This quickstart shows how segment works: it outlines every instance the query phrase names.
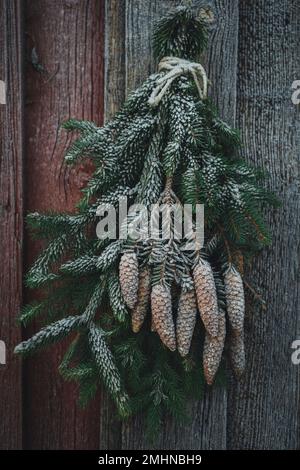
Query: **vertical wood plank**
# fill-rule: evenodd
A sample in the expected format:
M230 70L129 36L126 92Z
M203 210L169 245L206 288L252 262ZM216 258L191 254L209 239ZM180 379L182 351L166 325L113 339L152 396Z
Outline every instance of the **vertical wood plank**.
M1 263L0 286L0 340L4 342L6 347L6 365L0 363L0 449L20 449L22 445L22 404L21 361L13 355L14 346L21 340L21 330L16 324L16 318L22 302L22 258L23 236L23 119L22 24L22 15L21 2L17 0L0 0L0 80L5 81L6 95L6 104L0 104L0 222L1 232L0 243Z
M70 117L93 120L101 125L103 117L104 4L103 0L26 0L27 67L26 72L27 87L26 100L26 211L74 210L74 205L79 199L79 191L89 173L89 167L66 168L63 163L63 157L71 138L58 128L62 122ZM97 449L99 445L99 397L84 411L80 410L76 401L78 395L75 385L64 382L59 376L57 367L66 348L66 343L26 360L25 370L24 425L26 448L43 449ZM29 264L40 247L38 243L27 239L25 262ZM26 336L39 328L37 323L29 333L26 329ZM27 293L27 301L33 294Z
M107 122L117 112L124 101L125 97L125 5L125 0L105 0L105 69L104 74L105 78L104 89L104 117ZM116 413L115 406L103 387L101 393L100 424L100 438L99 443L100 449L116 449L120 449L121 443L121 423L116 417Z
M105 107L105 119L108 120L117 112L124 101L125 97L125 39L125 11L126 5L125 0L105 0L105 81L104 85Z
M238 27L238 1L220 0L211 1L215 10L216 21L212 29L209 49L206 56L205 61L209 76L213 83L213 96L220 108L221 115L233 123L235 114L236 94L237 49ZM221 449L226 447L226 392L222 390L206 390L203 400L199 403L191 404L190 414L193 418L190 426L179 426L170 421L166 422L158 441L157 448L166 449ZM145 2L141 0L126 0L126 27L124 39L126 47L125 74L125 86L126 94L141 84L146 77L156 69L151 52L151 36L154 22L171 8L180 3L180 1L162 0L154 0L150 2ZM122 426L122 437L121 446L125 449L138 449L149 448L150 444L145 441L144 426L141 417L136 417L130 422Z
M217 0L210 2L214 10L216 20L212 28L209 43L209 47L204 61L208 75L212 82L212 97L220 109L222 117L232 123L234 122L236 98L237 47L238 33L238 1ZM206 390L200 403L191 403L189 414L192 418L191 424L184 426L177 425L171 420L167 421L157 444L157 448L164 449L224 449L226 445L227 408L226 391L221 389ZM154 65L151 53L151 34L153 27L153 22L161 16L178 2L162 1L155 1L146 4L139 0L129 0L127 4L126 23L126 48L127 55L126 66L127 90L133 89L141 83L153 70ZM132 425L123 425L123 447L128 449L135 448L148 448L149 446L144 437L144 427L141 419L137 418ZM199 351L199 361L202 355Z
M126 68L125 72L126 82L126 95L137 87L142 84L145 79L156 70L156 65L152 53L152 34L155 22L172 8L181 3L179 0L156 0L149 2L143 2L139 0L127 0L126 5L126 30L125 34L126 54Z
M239 66L238 87L238 123L244 143L244 154L248 160L268 171L270 175L268 184L280 197L283 206L274 214L268 212L268 221L273 233L273 244L254 263L255 269L252 273L252 282L263 294L267 303L267 311L262 313L256 309L249 310L246 321L246 342L247 368L245 380L240 384L232 383L229 395L228 447L240 449L299 449L300 385L300 367L291 363L292 341L300 337L299 238L300 212L299 185L300 122L299 105L295 106L291 100L291 83L300 77L299 51L300 47L300 3L296 0L262 1L256 0L251 2L240 0Z

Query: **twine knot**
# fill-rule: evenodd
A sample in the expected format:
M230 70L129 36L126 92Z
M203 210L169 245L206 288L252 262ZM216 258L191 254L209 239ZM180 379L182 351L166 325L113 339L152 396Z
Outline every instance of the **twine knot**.
M164 57L160 62L158 68L159 72L164 70L168 72L157 81L157 85L152 92L148 102L150 106L154 107L158 105L174 80L179 76L191 74L196 85L200 98L204 100L207 96L208 79L204 67L199 63L193 62L183 59L175 57Z

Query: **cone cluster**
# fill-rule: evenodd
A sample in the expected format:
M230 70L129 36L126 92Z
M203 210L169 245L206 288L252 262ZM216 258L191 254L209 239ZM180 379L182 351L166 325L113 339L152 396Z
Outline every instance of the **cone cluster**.
M182 357L187 356L190 350L195 327L198 309L205 329L205 334L203 354L203 366L206 383L212 384L221 361L226 335L226 312L218 306L217 294L213 271L208 261L200 259L193 270L194 287L189 290L182 290L179 297L176 322L174 322L171 290L169 286L162 281L151 288L151 274L148 267L139 270L137 255L133 252L125 252L121 258L119 268L119 275L122 294L125 302L132 312L132 329L135 333L139 332L147 315L149 305L151 302L151 331L156 332L165 346L172 351L177 350ZM245 306L243 282L239 272L231 265L224 274L224 282L226 298L228 322L230 327L229 348L232 366L237 377L242 376L245 366L244 333L244 318Z

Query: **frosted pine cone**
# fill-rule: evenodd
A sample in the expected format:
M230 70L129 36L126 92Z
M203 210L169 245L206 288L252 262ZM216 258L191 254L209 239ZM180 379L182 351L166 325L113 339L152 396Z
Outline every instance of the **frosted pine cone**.
M176 348L175 328L174 325L172 311L171 294L170 289L162 285L158 284L152 289L151 296L151 304L152 316L155 328L162 342L173 352Z
M233 370L237 378L239 378L243 375L245 368L245 353L244 340L244 336L243 332L236 334L232 334L230 338L230 357Z
M230 266L225 273L224 278L225 291L226 295L227 311L230 325L232 329L235 333L241 333L243 330L245 310L245 304L243 282L241 277L238 271L232 266Z
M119 270L119 277L122 294L126 304L130 309L134 308L137 302L138 287L139 279L139 275L138 262L136 254L129 252L125 252L122 256L120 261Z
M196 298L194 289L185 292L181 292L178 308L176 327L176 334L177 340L178 350L181 356L186 356L189 352L194 330L196 321L197 307L196 302Z
M213 382L221 360L224 347L226 332L226 324L225 313L221 308L219 311L219 327L218 336L214 337L210 336L207 332L205 337L203 355L203 365L205 378L208 385L211 385Z
M211 336L215 337L218 335L219 325L219 317L217 296L213 273L211 266L207 261L201 259L193 270L193 275L198 306L201 318L204 324L206 330Z
M147 313L149 298L150 294L151 280L149 269L145 268L140 275L138 291L138 299L137 303L134 308L132 314L132 326L133 332L137 333L141 328Z

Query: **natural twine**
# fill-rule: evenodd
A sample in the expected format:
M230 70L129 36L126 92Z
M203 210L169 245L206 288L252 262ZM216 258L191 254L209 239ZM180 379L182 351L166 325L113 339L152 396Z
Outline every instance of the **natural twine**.
M183 59L175 57L164 57L160 62L158 68L159 72L164 70L169 71L157 81L157 85L154 89L148 101L149 105L153 107L157 106L174 80L179 76L191 74L196 85L200 98L204 100L207 96L208 79L204 67L199 63L193 62Z

